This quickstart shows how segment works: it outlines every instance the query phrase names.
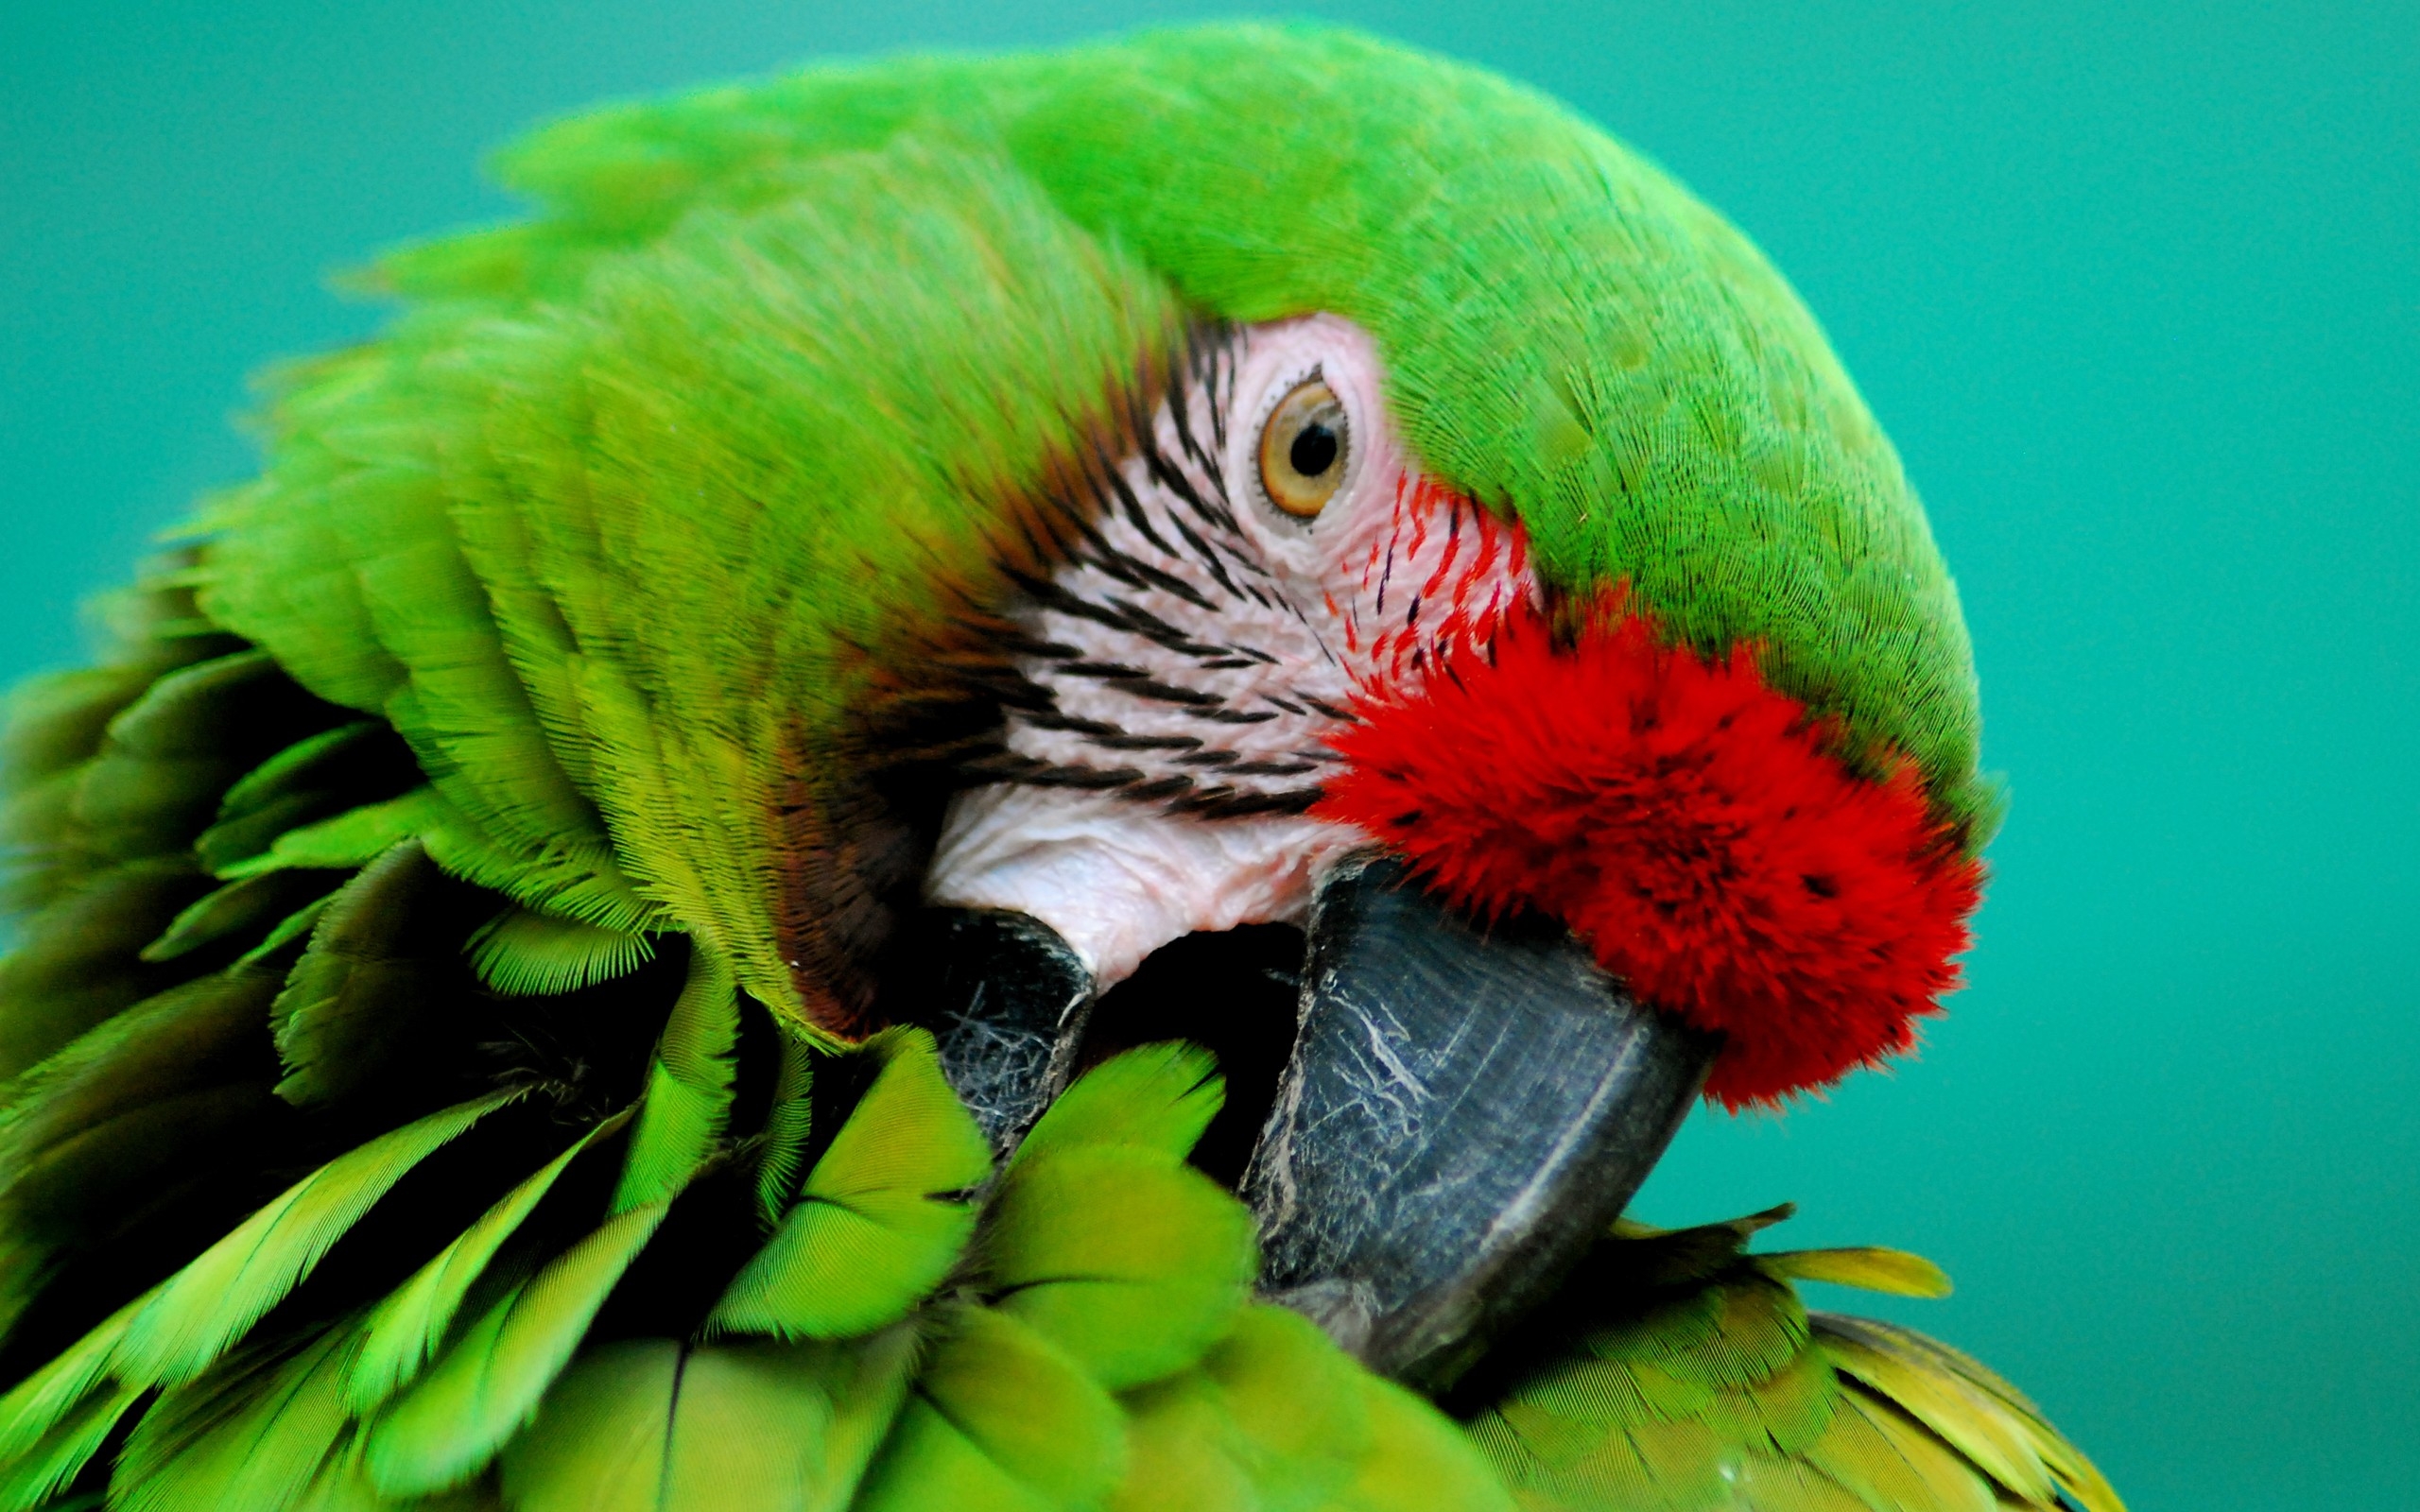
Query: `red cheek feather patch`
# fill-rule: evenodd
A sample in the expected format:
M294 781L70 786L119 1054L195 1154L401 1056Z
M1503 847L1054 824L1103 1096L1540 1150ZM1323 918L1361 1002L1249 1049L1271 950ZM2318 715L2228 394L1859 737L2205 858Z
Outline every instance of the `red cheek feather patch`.
M1965 921L1979 902L1983 872L1930 817L1911 766L1880 782L1857 776L1827 749L1826 733L1799 702L1768 687L1744 649L1719 662L1657 644L1653 626L1613 594L1574 643L1558 648L1540 612L1525 609L1500 624L1490 644L1457 641L1434 648L1426 676L1365 693L1353 711L1360 720L1331 738L1345 765L1313 813L1361 827L1408 858L1457 902L1489 918L1533 907L1564 920L1640 999L1725 1038L1706 1094L1729 1108L1773 1103L1910 1046L1914 1021L1960 984L1954 957L1970 943Z

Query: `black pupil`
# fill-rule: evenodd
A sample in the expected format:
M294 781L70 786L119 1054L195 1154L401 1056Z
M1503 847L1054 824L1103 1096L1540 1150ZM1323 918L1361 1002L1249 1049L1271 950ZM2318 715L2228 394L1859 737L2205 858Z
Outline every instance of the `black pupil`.
M1336 461L1340 449L1338 434L1324 421L1313 420L1294 438L1288 452L1289 463L1297 473L1305 477L1315 477L1323 472Z

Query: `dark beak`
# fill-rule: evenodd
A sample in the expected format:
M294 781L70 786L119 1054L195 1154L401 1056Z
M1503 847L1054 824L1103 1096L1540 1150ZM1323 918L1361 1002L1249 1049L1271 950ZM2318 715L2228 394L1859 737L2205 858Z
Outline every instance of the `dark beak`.
M1544 1298L1627 1203L1668 1145L1701 1088L1717 1042L1632 1001L1564 930L1530 920L1483 929L1427 894L1394 860L1372 857L1340 866L1318 895L1300 986L1296 1040L1241 1189L1260 1218L1263 1295L1305 1313L1375 1370L1432 1390L1448 1385L1500 1332ZM1000 1148L1007 1149L1064 1085L1078 1062L1094 991L1080 959L1046 926L1020 914L939 909L928 920L920 1017L936 1030L944 1069Z

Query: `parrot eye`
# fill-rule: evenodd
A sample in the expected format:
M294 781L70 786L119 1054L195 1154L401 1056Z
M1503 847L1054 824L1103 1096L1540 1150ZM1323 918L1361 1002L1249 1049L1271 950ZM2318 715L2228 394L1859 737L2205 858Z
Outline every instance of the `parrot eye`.
M1317 516L1338 490L1346 473L1349 457L1349 425L1342 404L1324 379L1314 377L1296 386L1274 407L1264 425L1258 445L1258 472L1265 494L1273 507L1291 516L1306 520Z

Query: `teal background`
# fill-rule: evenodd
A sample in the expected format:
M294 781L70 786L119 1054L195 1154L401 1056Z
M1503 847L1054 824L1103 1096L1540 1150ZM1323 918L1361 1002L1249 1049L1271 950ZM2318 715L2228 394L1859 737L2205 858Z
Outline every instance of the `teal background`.
M1880 1308L1974 1349L2021 1382L2097 1455L2138 1510L2407 1506L2420 1501L2420 1026L2415 1021L2420 672L2420 5L1764 5L1718 0L1683 7L1338 5L1323 11L1487 63L1556 93L1670 166L1772 251L1824 319L1923 488L1967 600L1985 682L1988 758L2015 794L1966 991L1916 1060L1776 1119L1699 1118L1641 1201L1645 1216L1693 1221L1797 1198L1789 1241L1903 1244L1943 1261L1962 1285L1951 1301ZM1048 43L1205 8L1011 0L833 8L651 0L153 4L7 0L0 31L0 678L74 657L77 600L110 582L196 490L242 475L249 453L226 421L261 360L365 335L379 314L321 293L322 275L393 239L510 211L472 163L527 122L595 99L864 50Z

